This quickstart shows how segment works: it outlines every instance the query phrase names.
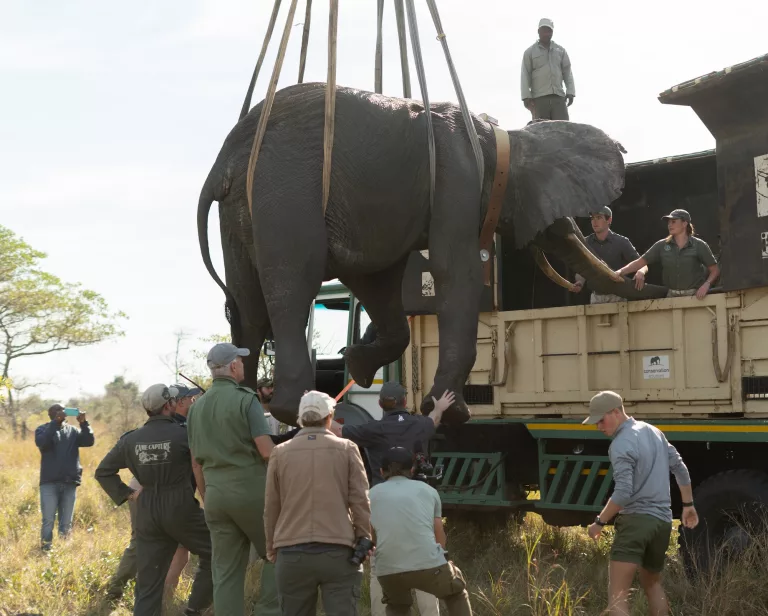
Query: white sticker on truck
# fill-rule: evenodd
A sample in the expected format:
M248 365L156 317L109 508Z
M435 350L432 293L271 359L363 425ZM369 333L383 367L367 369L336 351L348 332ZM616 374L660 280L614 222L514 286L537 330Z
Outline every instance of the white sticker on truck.
M758 217L768 216L768 153L754 158L756 199L757 211Z
M422 297L435 297L435 285L433 277L430 272L426 271L427 272L422 272Z
M768 232L761 232L761 237L762 255L763 259L768 258Z
M643 379L666 379L670 378L669 355L653 355L651 356L643 356Z

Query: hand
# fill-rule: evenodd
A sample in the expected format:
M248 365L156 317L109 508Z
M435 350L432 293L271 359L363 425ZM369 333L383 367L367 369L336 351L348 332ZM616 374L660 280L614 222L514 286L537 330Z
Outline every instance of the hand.
M574 95L570 94L572 95L566 95L567 102L567 106L570 107L573 103L574 99Z
M455 394L447 389L439 400L433 396L432 398L435 405L433 410L441 413L450 407L455 401Z
M529 98L525 98L527 99L523 99L523 103L526 109L533 111L533 100Z
M77 416L77 420L81 425L87 421L86 415L86 411L79 411Z
M634 276L635 284L635 288L639 291L644 287L645 281L645 275L642 271L638 271Z
M134 490L128 497L127 500L134 502L136 502L142 490L140 489L136 489L138 490Z
M693 529L698 525L699 521L698 515L695 507L684 507L682 511L682 518L681 522L686 528Z
M594 540L598 540L603 530L603 526L598 525L597 523L593 523L588 529L588 533L590 537Z
M267 552L267 561L273 564L275 564L276 560L276 552L273 550Z
M622 267L621 269L615 270L615 273L620 276L622 277L626 276L625 275Z
M583 288L584 282L579 280L572 284L572 285L569 290L570 292L575 293L580 293Z
M706 296L710 289L711 284L707 281L705 281L695 294L697 299L702 300Z
M342 425L338 423L334 420L332 420L330 428L330 431L336 436L340 438L342 438L342 429L343 429Z

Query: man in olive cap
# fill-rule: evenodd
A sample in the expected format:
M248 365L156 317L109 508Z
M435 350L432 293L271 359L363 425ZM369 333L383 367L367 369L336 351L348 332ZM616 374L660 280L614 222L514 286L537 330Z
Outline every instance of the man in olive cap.
M150 419L141 427L125 433L98 466L95 476L101 486L117 505L133 500L137 505L135 514L137 559L138 572L134 608L134 615L160 614L165 580L171 563L180 544L199 557L199 563L185 615L199 615L211 604L213 588L211 576L211 539L202 510L194 496L192 477L193 468L186 430L171 417L176 407L177 390L157 383L146 390L140 400ZM122 481L118 471L128 468L143 489L135 490Z
M521 85L522 97L525 107L530 110L534 119L569 120L568 107L572 104L575 96L575 86L571 69L571 62L565 49L552 40L554 25L552 19L544 18L540 20L538 30L539 40L524 52L521 73Z
M244 378L243 358L250 354L250 350L227 343L220 343L211 348L206 360L213 379L212 385L192 406L188 415L187 426L193 459L202 466L202 474L198 479L198 488L205 501L205 517L211 532L213 551L214 610L218 616L243 616L245 575L251 543L255 546L260 557L266 560L266 544L263 517L267 462L274 446L264 411L255 392L240 384ZM265 562L262 570L260 596L255 612L262 616L280 615L273 564Z
M614 491L604 508L589 528L589 536L597 541L604 526L616 516L614 542L611 550L609 576L609 612L612 616L629 615L628 598L635 574L639 568L641 584L647 597L650 615L668 614L668 607L661 581L661 575L672 528L672 516L669 474L674 473L680 490L682 501L682 524L693 529L699 522L693 503L691 482L688 470L677 450L656 427L628 416L624 409L621 396L612 391L601 391L590 400L589 417L582 422L593 425L612 440L609 449L609 456L613 469Z

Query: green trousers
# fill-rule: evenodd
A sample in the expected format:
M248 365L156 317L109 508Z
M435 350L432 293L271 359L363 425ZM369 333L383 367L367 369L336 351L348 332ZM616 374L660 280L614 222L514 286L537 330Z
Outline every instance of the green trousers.
M214 590L214 609L216 616L243 616L245 607L244 591L246 570L249 558L250 544L254 545L260 557L264 560L260 588L260 598L253 611L257 616L280 616L274 566L266 561L266 544L263 517L266 478L257 477L254 482L229 484L218 481L206 488L204 515L211 534L213 554L212 559L212 571Z

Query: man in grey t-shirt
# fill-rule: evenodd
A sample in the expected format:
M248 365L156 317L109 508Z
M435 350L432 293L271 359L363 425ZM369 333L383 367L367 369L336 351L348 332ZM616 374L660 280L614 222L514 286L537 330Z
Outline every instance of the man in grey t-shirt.
M613 270L618 270L639 257L637 250L627 237L614 233L610 228L612 221L612 210L606 206L590 215L590 219L593 233L586 237L586 245L592 253L604 262ZM614 294L599 294L593 291L590 298L592 304L626 301L626 299ZM635 285L638 290L643 288L648 267L646 265L638 270L634 277ZM576 280L570 291L577 293L581 291L586 279L577 273Z
M596 425L597 429L612 439L609 452L615 486L614 492L589 529L589 536L597 540L606 524L616 516L614 542L611 550L609 580L609 613L616 616L629 614L628 597L636 571L640 568L640 580L647 598L650 613L656 615L668 615L668 606L660 578L672 528L672 517L669 474L674 474L680 490L683 505L682 524L693 529L698 523L698 516L693 504L691 482L688 470L677 450L656 427L628 416L624 410L622 397L611 391L603 391L591 398L589 417L582 423Z
M401 447L395 447L388 450L382 458L382 475L386 480L370 489L371 520L376 548L373 561L373 571L381 586L387 616L409 615L412 603L411 590L417 589L446 601L449 616L468 616L472 614L463 574L453 563L446 560L445 553L446 538L442 523L441 502L438 492L426 483L410 479L414 459L411 451Z

